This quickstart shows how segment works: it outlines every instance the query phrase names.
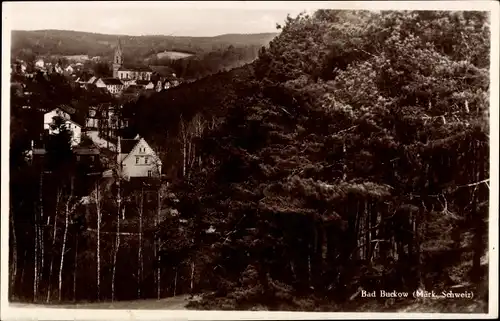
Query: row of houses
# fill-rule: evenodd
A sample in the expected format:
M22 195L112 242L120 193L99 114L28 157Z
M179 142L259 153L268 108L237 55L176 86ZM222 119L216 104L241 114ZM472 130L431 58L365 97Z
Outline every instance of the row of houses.
M154 80L132 79L122 80L115 78L100 78L90 75L83 75L75 80L81 87L88 88L92 86L105 89L111 94L116 95L120 95L124 93L138 93L144 90L155 91L160 92L177 86L182 82L173 76L160 78Z
M57 128L53 127L56 116L63 119L65 126L71 134L71 146L75 157L74 162L77 164L85 164L92 170L103 169L99 174L105 177L112 177L112 169L105 170L100 162L100 155L103 147L98 147L93 142L90 146L83 144L83 138L87 136L87 141L93 141L92 135L88 135L93 129L77 122L74 118L75 110L71 107L62 105L44 114L43 123L44 133L42 139L36 142L32 141L32 147L30 153L33 161L40 164L46 153L44 141L49 135L57 134ZM145 139L138 136L133 139L124 139L118 136L116 147L113 151L116 153L116 163L107 166L119 165L122 175L125 179L138 178L145 178L160 177L162 172L162 162L153 149L146 141ZM106 121L112 118L115 111L108 109L99 110L98 108L92 108L89 112L89 117L84 121L88 124L90 120L97 120Z

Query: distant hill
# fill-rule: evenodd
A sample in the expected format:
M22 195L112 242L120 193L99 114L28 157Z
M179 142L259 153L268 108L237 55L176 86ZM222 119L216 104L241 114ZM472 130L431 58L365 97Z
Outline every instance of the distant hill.
M275 37L277 33L245 34L228 34L212 37L185 37L156 35L148 36L130 36L103 34L63 30L44 30L28 31L14 30L12 34L12 53L13 57L33 56L64 55L62 56L77 55L99 56L107 58L111 57L118 39L120 37L124 51L125 59L143 59L161 52L172 51L199 54L205 54L212 51L224 49L231 45L235 47L260 46L265 46Z

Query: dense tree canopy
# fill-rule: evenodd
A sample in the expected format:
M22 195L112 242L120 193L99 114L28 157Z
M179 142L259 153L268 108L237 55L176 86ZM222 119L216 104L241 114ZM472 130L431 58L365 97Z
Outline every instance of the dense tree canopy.
M487 18L483 13L441 12L362 12L320 10L312 16L289 17L281 34L262 50L255 64L255 79L247 81L247 95L240 95L220 126L208 132L199 146L205 163L180 188L180 213L195 220L197 232L214 227L217 237L199 235L198 252L210 242L212 257L202 263L205 272L224 282L217 295L231 298L229 306L242 308L249 304L280 304L300 295L326 295L342 299L352 295L359 289L395 288L403 290L460 284L470 278L476 282L482 278L480 259L486 248L485 221L488 215L488 162L489 32ZM472 263L471 274L466 276L455 271L470 258ZM449 226L448 232L435 234L441 226ZM462 243L471 234L474 241ZM253 280L244 280L245 275L253 275Z
M139 298L186 293L210 292L195 308L328 310L355 309L368 302L357 299L361 290L445 290L452 286L475 292L475 301L446 303L450 312L468 308L485 311L487 298L487 262L489 191L489 18L484 12L392 11L379 12L319 10L313 14L287 18L280 34L261 50L254 63L182 84L175 88L125 103L122 112L131 118L130 126L122 132L128 137L143 136L161 158L168 183L161 187L121 185L100 195L98 186L90 197L95 201L86 213L87 224L99 224L96 218L104 212L104 227L129 231L140 226L140 239L129 237L117 260L137 256L133 273L123 268L121 277L131 281L118 285L119 298ZM107 297L115 297L114 279L119 240L109 237L102 249L87 231L85 258L102 257L88 249L97 247L109 259L103 269L103 284L114 290ZM53 94L53 82L40 79L29 86L42 86L32 104L69 100ZM29 123L22 115L24 97L13 97L13 124ZM205 57L208 62L239 55L237 48L228 48ZM12 140L32 136L30 126L13 126ZM154 202L144 196L148 187L155 192ZM26 213L29 206L19 201L17 212ZM96 296L85 299L100 300L103 296L99 289ZM195 66L200 75L212 72ZM89 272L85 279L102 279Z

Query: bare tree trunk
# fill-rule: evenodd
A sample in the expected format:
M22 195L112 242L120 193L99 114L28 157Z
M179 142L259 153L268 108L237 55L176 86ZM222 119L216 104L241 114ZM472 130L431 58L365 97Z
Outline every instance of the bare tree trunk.
M39 201L39 211L35 211L35 222L34 226L35 230L34 253L34 270L33 293L33 301L36 302L38 295L38 291L39 269L38 271L39 264L38 259L39 235L38 231L39 221L38 223L39 217L43 216L43 168L40 174Z
M74 267L73 284L73 301L76 301L76 288L78 268L78 235L76 236L75 247L75 260Z
M186 165L187 161L186 156L186 150L187 136L187 132L186 127L182 118L182 114L181 117L180 122L182 141L182 150L183 158L182 173L184 178L186 174Z
M24 252L22 264L22 268L19 286L20 290L21 289L23 288L24 280L25 270L26 262L27 250L24 251Z
M116 271L117 255L119 250L120 244L120 207L118 208L117 223L117 228L116 241L113 259L112 281L112 301L116 300L115 299L115 289ZM120 204L120 201L117 203Z
M53 235L52 246L53 250L55 248L55 244L57 233L57 216L59 208L59 203L61 195L61 191L58 191L56 204L56 208L54 218ZM50 302L51 290L51 285L53 269L54 257L52 254L51 258L49 274L48 281L48 285L46 302L48 303Z
M187 176L186 175L186 142L183 138L183 177Z
M161 295L161 269L160 265L161 261L161 257L159 254L160 249L159 246L161 243L161 239L159 236L156 244L158 245L156 256L157 254L157 298L160 299ZM160 187L158 188L157 195L157 200L158 204L157 207L157 218L156 220L157 224L160 224L161 206L161 195L160 191L161 187L161 181L160 183Z
M144 209L143 205L144 194L143 196L144 190L142 186L141 189L140 201L139 218L139 239L138 260L138 271L137 275L138 283L138 298L142 297L141 296L142 274L143 263L142 252L142 248L143 218L143 209Z
M176 266L175 270L174 285L174 289L173 296L176 296L177 280L178 274L178 270Z
M99 185L97 181L96 186L96 200L97 222L97 299L99 302L100 298L100 267L100 237L101 215L100 209L99 190Z
M190 287L191 293L193 293L194 281L195 264L193 260L191 263L191 274Z
M62 299L62 275L64 263L64 259L66 250L66 243L68 230L69 222L69 203L72 198L72 194L69 199L67 201L65 211L65 228L63 238L61 253L60 267L59 272L59 284L58 282L59 290L59 301L63 300Z
M187 150L186 161L187 173L187 177L189 177L190 169L192 168L190 167L191 161L190 163L191 157L191 142L189 139L187 142Z
M40 247L39 245L40 251L40 278L43 283L44 266L45 260L44 241L44 227L43 223L44 219L44 214L43 212L40 218L40 222L38 226L39 233L39 241Z
M10 219L12 235L12 249L11 253L12 257L11 266L11 278L10 282L11 284L11 288L14 289L15 287L16 280L17 276L17 265L18 258L17 247L17 243L15 227L13 211L11 209L10 211Z
M119 167L119 172L117 176L117 216L117 232L115 245L115 249L113 259L112 283L112 301L116 300L115 299L115 287L116 269L117 255L119 250L120 242L120 218L121 212L121 201L122 203L121 194L121 183L122 167L120 161L118 165ZM120 137L118 137L117 148L117 158L121 152L121 148ZM121 124L119 121L119 128Z

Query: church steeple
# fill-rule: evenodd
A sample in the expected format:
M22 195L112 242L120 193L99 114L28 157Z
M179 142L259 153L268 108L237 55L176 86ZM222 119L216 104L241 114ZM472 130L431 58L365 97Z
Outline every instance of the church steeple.
M113 60L113 78L118 78L118 71L123 64L123 54L121 42L120 37L118 40L117 48L116 46Z

